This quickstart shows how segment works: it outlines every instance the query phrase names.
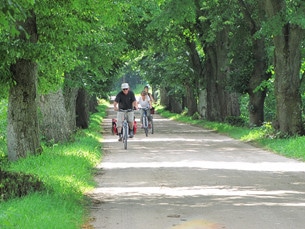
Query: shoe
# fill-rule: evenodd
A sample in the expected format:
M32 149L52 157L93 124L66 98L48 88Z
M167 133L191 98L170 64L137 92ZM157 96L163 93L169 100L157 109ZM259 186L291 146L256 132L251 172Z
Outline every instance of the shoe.
M133 130L130 130L129 137L132 138L134 137L134 134Z
M119 134L119 138L118 141L122 141L122 134Z

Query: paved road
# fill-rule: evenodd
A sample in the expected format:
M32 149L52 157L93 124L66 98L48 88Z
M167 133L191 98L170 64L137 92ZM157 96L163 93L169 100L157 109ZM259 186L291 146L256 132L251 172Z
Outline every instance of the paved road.
M90 194L94 202L91 212L93 227L99 229L199 229L211 228L240 229L298 229L305 228L305 164L294 160L288 159L201 128L175 122L155 115L155 122L156 130L155 134L145 137L143 130L139 130L135 137L128 142L128 150L123 150L123 144L117 141L117 136L111 135L111 118L115 116L114 112L110 112L103 125L104 131L104 153L103 160L98 167L98 173L96 177L97 185L96 189Z

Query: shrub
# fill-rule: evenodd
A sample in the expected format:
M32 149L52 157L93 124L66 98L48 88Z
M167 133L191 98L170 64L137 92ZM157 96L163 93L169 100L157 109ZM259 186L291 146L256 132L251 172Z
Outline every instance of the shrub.
M246 125L246 123L244 119L242 117L238 116L228 116L227 118L226 116L225 122L233 126L235 126L242 127Z
M201 115L197 112L195 112L192 116L192 120L200 120L201 119Z
M41 191L45 190L45 186L44 185L36 176L28 174L26 174L18 172L9 172L0 170L0 201L4 201L15 197L21 197L35 191Z

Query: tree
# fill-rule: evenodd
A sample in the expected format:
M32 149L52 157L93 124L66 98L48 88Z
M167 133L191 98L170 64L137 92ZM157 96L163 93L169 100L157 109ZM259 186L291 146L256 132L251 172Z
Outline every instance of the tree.
M263 84L263 82L268 80L272 75L267 71L269 61L267 53L267 43L268 39L262 34L259 34L262 26L262 23L265 19L265 13L258 6L264 4L260 1L255 0L253 1L247 1L239 0L238 5L242 13L240 16L236 17L234 22L235 26L230 28L233 34L231 38L231 45L230 76L229 85L235 91L239 93L247 93L249 96L249 103L248 107L250 126L261 126L264 121L264 103L267 89Z
M196 12L196 27L199 35L199 39L205 55L204 64L204 78L206 82L207 98L207 119L213 121L224 121L229 116L239 116L240 112L238 98L238 94L228 91L227 88L226 82L229 77L229 63L228 58L230 51L230 34L231 26L234 20L234 5L232 6L231 2L220 2L216 1L212 2L202 2L195 0Z
M7 138L8 144L9 160L15 160L21 157L27 156L30 152L33 154L37 154L41 152L39 137L37 106L37 64L31 59L25 57L21 58L17 58L15 63L11 64L10 70L15 83L10 88L9 95L8 118ZM16 22L16 27L21 29L18 37L22 45L23 41L27 47L38 42L38 37L36 19L36 14L31 10L24 22Z
M155 42L150 42L151 46L155 53L151 52L152 56L161 54L164 58L163 59L162 68L167 70L162 72L162 94L164 93L170 97L166 107L174 105L178 101L183 108L186 107L188 111L188 115L193 115L197 110L197 106L199 83L202 72L202 68L200 60L200 55L197 48L197 38L195 34L193 26L195 18L194 5L188 1L180 0L178 1L165 1L161 11L156 14L147 28L150 31L155 31L156 35L154 37ZM176 111L180 109L177 105L170 108ZM171 95L175 98L170 99ZM157 71L155 74L159 75Z
M36 82L39 81L38 88L40 92L48 92L51 90L55 91L63 87L64 75L77 67L84 64L84 58L80 59L82 52L82 48L96 42L104 40L102 26L106 27L115 22L119 13L116 14L119 6L109 1L102 2L77 0L72 2L31 1L31 2L24 1L17 3L14 1L5 1L5 6L2 11L10 20L3 20L4 16L0 15L0 23L7 25L0 30L0 35L2 42L0 45L1 52L7 53L1 65L1 83L10 86L8 121L8 137L7 139L9 157L12 161L30 154L35 154L40 152L39 133L37 111L37 87ZM6 51L9 46L10 52ZM107 69L106 64L103 69Z
M302 120L302 105L300 92L301 78L300 70L301 66L301 46L304 39L305 29L305 19L304 21L305 3L301 1L269 0L265 1L264 9L268 15L268 20L264 28L266 32L272 36L275 48L274 53L275 83L276 111L276 120L275 128L280 131L284 135L289 135L304 134L304 128Z

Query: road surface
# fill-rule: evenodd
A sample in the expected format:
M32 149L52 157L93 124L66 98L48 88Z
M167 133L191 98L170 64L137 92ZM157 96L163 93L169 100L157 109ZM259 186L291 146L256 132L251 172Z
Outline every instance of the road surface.
M305 228L305 163L283 157L202 128L176 122L154 115L155 133L146 137L143 130L139 129L134 138L128 141L128 149L124 151L122 143L117 141L117 136L111 135L111 118L116 116L111 109L103 124L103 159L97 167L98 171L96 176L97 186L90 194L93 204L91 209L92 227L99 229L217 229L298 229Z

